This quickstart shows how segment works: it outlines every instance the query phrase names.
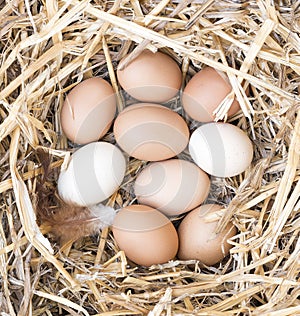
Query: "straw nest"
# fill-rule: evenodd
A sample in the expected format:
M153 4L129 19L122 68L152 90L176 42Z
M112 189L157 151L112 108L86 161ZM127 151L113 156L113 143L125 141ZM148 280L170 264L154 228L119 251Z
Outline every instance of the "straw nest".
M142 1L130 0L110 1L62 0L26 1L0 1L0 50L1 54L0 83L0 155L1 226L0 231L0 267L1 279L0 306L1 315L173 315L300 315L300 283L298 278L300 266L300 220L299 216L300 174L299 164L300 144L299 88L300 82L300 1L278 0L240 1L236 0L204 1ZM122 56L132 51L132 58L145 48L155 51L159 49L171 55L181 65L184 79L188 79L206 64L227 72L242 109L232 120L249 134L254 143L255 155L251 168L241 175L227 179L212 178L212 189L208 201L222 203L226 208L220 217L219 230L229 221L233 221L239 232L231 241L233 245L230 255L215 267L207 267L198 262L186 262L174 261L167 264L145 268L127 262L123 253L118 250L109 228L61 245L36 218L35 203L39 181L43 172L37 148L43 148L52 155L50 171L46 184L49 195L54 195L58 173L65 158L72 149L72 144L62 135L59 118L59 112L65 95L78 81L93 76L100 76L110 80L118 96L119 111L125 104L115 78L115 70ZM132 159L128 167L126 183L107 203L117 208L132 202L132 181L143 163ZM220 119L226 114L228 101L217 111ZM180 112L180 102L176 98L171 105ZM251 87L249 98L244 93L247 86ZM105 140L114 141L110 133Z

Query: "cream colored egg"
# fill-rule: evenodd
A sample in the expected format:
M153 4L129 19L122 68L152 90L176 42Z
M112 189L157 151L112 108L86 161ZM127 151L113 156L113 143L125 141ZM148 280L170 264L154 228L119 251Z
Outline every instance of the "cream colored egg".
M58 180L58 191L59 195L66 203L81 206L90 206L101 202L109 197L118 189L124 178L126 166L126 162L122 153L117 147L112 144L104 142L95 142L86 145L77 150L72 156L66 169L61 171Z
M196 129L191 136L189 143L189 151L192 158L197 165L208 174L219 177L229 177L237 175L245 171L250 165L253 158L253 148L252 143L246 133L239 128L231 124L225 123L207 123Z
M151 206L159 210L168 216L175 216L186 212L198 206L207 198L210 187L210 180L206 173L193 163L188 161L177 159L172 159L153 163L149 165L137 176L134 187L135 194L139 203Z

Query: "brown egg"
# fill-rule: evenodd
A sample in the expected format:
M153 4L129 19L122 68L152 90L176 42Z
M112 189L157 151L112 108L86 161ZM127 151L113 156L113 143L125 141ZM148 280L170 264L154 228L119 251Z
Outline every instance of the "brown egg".
M160 105L148 103L141 103L129 106L119 114L114 123L114 132L115 138L118 144L125 152L134 157L141 160L152 161L156 161L168 159L175 156L184 150L188 144L189 136L189 130L187 125L181 116L168 108Z
M183 107L187 114L193 119L200 122L210 122L214 121L214 117L213 113L224 99L232 90L229 80L226 74L209 67L205 67L195 75L192 78L187 84L182 95L182 101ZM229 117L238 112L240 108L238 101L235 98L228 113Z
M112 123L116 110L116 100L112 87L108 82L101 78L96 77L85 80L72 89L67 96L62 107L61 114L61 123L63 131L69 140L75 143L82 144L86 144L98 140L106 134Z
M182 78L181 70L175 61L169 56L160 52L153 53L149 50L145 50L137 57L133 60L123 69L118 69L117 74L118 80L122 88L133 97L140 101L147 102L153 102L162 103L167 101L176 96L181 86Z
M163 264L174 258L178 249L178 238L177 233L173 225L168 218L158 211L148 206L142 205L130 205L120 210L114 220L112 229L114 237L120 249L123 250L128 258L137 264L145 266L150 266L154 264Z
M215 231L219 220L214 220L206 218L208 215L218 211L223 208L219 205L213 204L207 204L199 207L188 213L179 226L178 230L179 242L178 258L184 260L198 260L207 265L213 265L219 262L228 254L231 247L233 247L226 241L237 233L236 227L231 222L227 225L223 232L216 234Z
M159 210L167 216L175 216L186 212L200 205L205 200L208 195L210 187L210 181L206 173L193 163L188 161L177 159L172 159L153 163L149 165L137 176L134 187L135 194L139 202L139 203L151 206Z

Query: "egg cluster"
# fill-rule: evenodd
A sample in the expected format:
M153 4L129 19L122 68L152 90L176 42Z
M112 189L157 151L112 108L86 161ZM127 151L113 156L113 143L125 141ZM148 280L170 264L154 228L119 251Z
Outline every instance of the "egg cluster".
M133 262L146 266L167 262L177 255L179 259L197 259L208 265L216 264L229 252L230 244L226 241L236 234L236 228L231 223L219 234L215 233L217 222L216 218L222 207L215 204L202 204L206 199L210 190L210 180L208 175L223 177L235 176L246 170L252 161L253 153L252 143L246 134L239 128L231 124L220 122L214 122L214 112L232 89L227 76L208 66L193 76L184 89L181 98L183 108L189 119L204 123L190 135L190 129L183 117L163 104L177 95L182 85L182 73L176 62L169 56L160 52L155 53L144 51L124 68L116 70L120 86L138 102L128 106L116 116L116 98L110 83L100 78L90 78L77 85L67 96L61 111L61 122L64 133L74 143L84 145L73 154L67 167L61 171L58 181L58 191L61 198L67 203L82 206L91 206L106 200L118 189L124 180L127 162L125 157L130 156L140 160L152 162L138 173L134 185L134 192L138 203L124 207L116 215L112 227L114 237L118 245ZM108 132L113 123L113 132L117 145L98 140ZM188 147L193 162L174 158ZM170 219L174 218L181 214L185 215L177 231ZM235 114L240 109L237 100L233 100L228 116Z

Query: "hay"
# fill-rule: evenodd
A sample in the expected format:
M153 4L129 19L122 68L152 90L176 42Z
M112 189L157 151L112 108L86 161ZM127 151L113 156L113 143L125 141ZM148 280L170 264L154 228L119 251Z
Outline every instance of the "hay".
M237 1L233 0L211 1L138 1L134 0L98 1L26 1L14 0L0 3L0 164L1 221L0 234L0 272L1 276L0 309L2 315L167 315L300 315L299 288L300 221L299 217L300 173L299 165L300 143L299 87L300 83L300 7L298 1ZM37 224L34 206L37 182L43 171L36 154L37 147L46 148L53 156L51 167L53 175L47 184L49 192L54 192L59 169L72 146L62 134L58 115L65 93L84 78L97 75L110 80L118 97L118 110L124 106L124 97L119 89L115 75L116 67L122 57L133 52L124 64L146 47L153 51L160 49L173 56L182 66L183 78L188 78L206 64L227 73L242 109L232 120L252 137L255 147L255 156L251 169L239 176L224 179L212 178L212 189L208 202L217 202L226 206L220 214L219 230L232 220L240 232L230 241L233 245L230 256L214 267L206 267L195 261L184 262L176 260L166 264L146 268L127 263L124 253L119 251L109 229L62 246ZM132 159L128 167L126 180L119 191L110 198L109 204L117 208L130 202L132 198L132 184L143 163ZM216 113L220 119L225 117L233 95L231 93ZM175 111L182 111L177 98L169 104ZM252 91L249 98L244 92L248 85ZM110 133L105 140L114 141ZM181 155L188 159L187 152Z

